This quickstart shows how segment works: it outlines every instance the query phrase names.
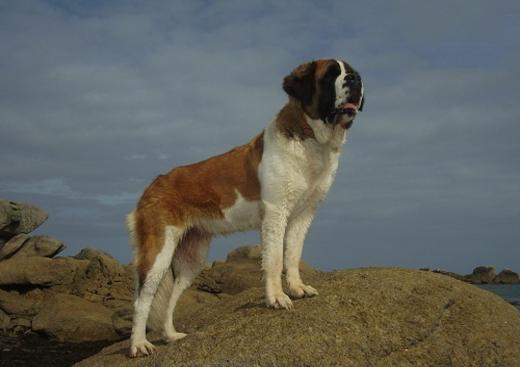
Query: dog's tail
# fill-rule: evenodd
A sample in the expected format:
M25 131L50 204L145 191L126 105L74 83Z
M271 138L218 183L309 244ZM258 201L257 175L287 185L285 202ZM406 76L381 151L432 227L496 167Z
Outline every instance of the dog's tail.
M174 280L173 268L170 266L161 280L153 300L147 322L147 328L151 330L158 331L162 330L169 301L170 296L173 288ZM138 241L136 234L135 215L135 211L132 211L127 217L127 225L129 232L130 241L133 251L134 259L137 259L139 250ZM139 282L137 274L135 274L135 288L134 297L136 297L139 286Z

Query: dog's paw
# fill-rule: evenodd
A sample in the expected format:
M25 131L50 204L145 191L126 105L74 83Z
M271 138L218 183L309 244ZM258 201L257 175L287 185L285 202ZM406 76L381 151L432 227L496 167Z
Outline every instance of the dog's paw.
M155 346L151 343L145 339L141 341L132 342L131 344L129 356L133 358L140 356L147 356L151 354L155 351Z
M266 300L267 306L270 307L277 309L287 309L289 310L293 308L293 305L291 299L284 293L282 291L271 296L268 296Z
M175 332L164 333L164 339L169 342L173 342L181 339L187 336L187 333Z
M302 283L295 285L289 286L289 294L292 298L296 298L313 297L319 294L317 290L311 286Z

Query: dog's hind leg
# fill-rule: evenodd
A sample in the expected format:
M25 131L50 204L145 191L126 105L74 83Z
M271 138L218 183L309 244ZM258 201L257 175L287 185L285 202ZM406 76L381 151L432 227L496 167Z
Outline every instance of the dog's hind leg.
M164 335L167 340L172 341L182 338L187 334L177 332L173 324L173 312L179 298L185 289L189 287L204 265L207 257L211 235L194 228L192 228L186 232L178 246L173 259L174 282L172 292L170 296L164 320Z
M138 228L147 228L142 230L136 235L138 242L136 252L136 260L137 279L134 306L134 313L131 340L130 356L135 357L140 354L148 355L153 351L154 347L146 338L146 326L148 317L153 299L158 287L166 272L170 267L175 249L181 238L183 233L182 229L171 225L163 226L154 223L147 226L137 226Z

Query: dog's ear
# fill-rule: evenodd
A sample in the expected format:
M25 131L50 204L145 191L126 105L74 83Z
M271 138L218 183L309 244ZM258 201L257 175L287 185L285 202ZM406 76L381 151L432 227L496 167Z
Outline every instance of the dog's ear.
M360 106L358 110L360 111L364 111L363 110L365 99L364 95L363 95Z
M300 101L305 105L311 104L315 89L315 83L314 83L316 67L316 62L312 61L301 65L292 71L292 73L285 77L283 81L283 88L286 93Z

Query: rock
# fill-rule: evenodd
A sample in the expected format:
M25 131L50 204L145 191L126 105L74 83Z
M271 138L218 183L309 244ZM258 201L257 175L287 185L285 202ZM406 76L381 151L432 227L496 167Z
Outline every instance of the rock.
M256 260L261 259L261 245L246 245L240 247L233 250L227 255L226 262L240 261L247 260Z
M13 237L0 248L0 260L2 260L10 257L18 251L30 237L26 234L22 233L17 235Z
M117 340L119 338L112 326L112 311L105 307L99 304L93 303L72 295L61 294L57 294L50 298L42 305L42 309L32 321L32 330L45 334L60 341L73 342L104 340Z
M74 257L77 259L89 259L80 261L88 261L88 265L86 269L75 281L73 285L73 294L93 302L103 303L106 306L112 308L119 308L128 304L133 298L134 284L132 271L130 267L125 267L112 257L104 252L92 249L83 249L79 254Z
M431 271L438 274L440 274L445 275L461 281L468 281L465 276L452 272L440 269L435 269Z
M39 235L30 238L26 241L20 249L11 256L12 258L25 257L41 256L42 257L52 257L56 255L65 249L65 245L60 241L50 236L45 236Z
M8 327L10 324L10 318L1 308L0 311L0 330L5 331Z
M8 239L19 233L30 233L43 223L48 217L47 213L33 205L23 203L19 203L0 199L0 237Z
M493 281L496 276L496 271L494 266L478 266L473 270L472 274L466 276L467 279L476 284L486 284L493 283Z
M79 367L114 366L269 366L352 366L360 367L375 366L464 366L515 367L520 365L520 313L512 306L496 295L465 283L434 273L415 270L366 268L315 274L311 284L321 292L319 296L294 301L294 311L267 309L264 303L264 291L262 287L249 289L204 307L177 320L177 331L187 331L183 325L191 325L193 332L185 338L170 344L160 344L154 334L149 334L157 347L156 353L150 357L131 359L127 358L128 340L107 347L98 354L75 365Z
M77 273L85 270L89 262L85 260L80 260L69 258L64 258L52 259L41 257L30 257L28 258L14 258L0 261L0 285L32 285L47 286L67 284L71 284Z
M19 317L14 317L16 318L11 318L10 325L9 323L8 329L12 330L15 334L19 334L25 332L31 328L31 320L27 318Z
M73 257L77 259L87 260L91 260L95 258L100 257L110 259L114 261L117 261L109 254L101 250L87 247L80 250L78 254Z
M40 310L40 306L44 299L44 293L39 289L34 289L22 294L14 291L8 292L0 289L0 308L9 314L21 316L29 316L37 314Z
M494 283L507 284L520 284L520 278L518 273L514 272L510 269L503 269L494 279Z
M126 308L122 308L115 311L112 315L112 325L117 334L122 337L126 337L130 336L132 327L133 310L130 306Z

